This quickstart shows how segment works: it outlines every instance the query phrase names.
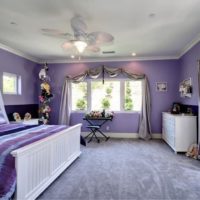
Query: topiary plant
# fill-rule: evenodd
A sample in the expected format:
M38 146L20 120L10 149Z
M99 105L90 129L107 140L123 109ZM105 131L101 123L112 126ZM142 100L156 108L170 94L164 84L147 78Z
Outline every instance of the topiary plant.
M105 98L101 100L103 101L101 102L102 104L102 108L105 109L109 109L110 108L110 104L109 99Z
M86 108L86 101L83 99L78 99L76 103L76 107L81 110L85 110Z

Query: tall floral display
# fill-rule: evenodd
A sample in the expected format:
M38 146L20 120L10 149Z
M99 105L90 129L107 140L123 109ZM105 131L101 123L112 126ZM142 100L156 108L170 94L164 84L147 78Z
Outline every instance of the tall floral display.
M41 80L40 89L41 87L41 92L39 98L39 123L42 124L48 124L49 122L51 109L49 105L52 97L54 96L51 94L50 79L48 75L47 76L48 68L47 64L45 64L43 68L40 70L39 75L39 79Z

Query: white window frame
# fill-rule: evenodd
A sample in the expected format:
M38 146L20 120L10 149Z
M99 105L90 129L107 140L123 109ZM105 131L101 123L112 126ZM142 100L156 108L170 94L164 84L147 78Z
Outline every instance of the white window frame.
M126 111L124 108L125 98L124 93L125 95L125 81L133 81L135 80L128 79L120 79L106 78L105 81L119 81L120 83L120 111L113 111L116 113L141 113L141 109L140 111L129 110L131 111ZM92 97L91 92L91 82L100 81L102 81L102 78L98 78L96 79L89 79L84 81L82 81L87 83L87 109L85 110L72 110L73 113L81 113L90 112L92 111L91 108ZM137 81L141 81L142 83L142 80L136 80ZM72 82L70 87L72 88ZM70 97L72 98L72 96ZM72 99L70 100L72 101Z
M18 75L13 73L4 72L3 71L2 80L2 88L3 94L12 95L21 95L22 91L21 93L21 84L22 86L21 81L21 76ZM7 76L15 78L16 82L15 88L15 92L8 92L4 91L4 79L3 81L4 77L3 79L4 76Z

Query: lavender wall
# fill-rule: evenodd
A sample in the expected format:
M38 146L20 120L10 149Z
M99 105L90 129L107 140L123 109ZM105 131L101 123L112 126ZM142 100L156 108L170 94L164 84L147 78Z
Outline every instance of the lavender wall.
M193 90L192 97L190 98L179 98L179 101L185 104L192 105L198 105L198 77L197 64L198 66L197 60L199 60L200 58L200 42L197 44L189 51L183 56L181 57L180 62L181 66L180 77L180 81L181 81L190 77L192 78L192 84Z
M36 72L36 68L37 64L33 62L16 55L13 54L4 50L0 49L0 89L2 92L2 76L3 72L14 73L21 76L22 84L22 94L20 95L3 95L3 100L4 98L5 105L10 105L27 104L31 104L38 103L37 79Z
M200 49L200 42L178 60L152 61L116 62L107 62L76 64L49 64L49 74L51 77L52 92L54 93L54 98L51 103L52 107L52 117L51 122L56 124L58 121L58 116L61 93L65 75L75 75L88 68L104 65L111 67L123 67L137 73L145 73L149 80L151 93L152 107L151 119L152 123L152 131L155 133L161 133L161 113L170 109L171 105L174 101L179 101L185 104L198 105L198 88L197 65L197 60L199 59ZM4 100L6 105L27 104L38 103L38 89L39 85L38 78L38 72L40 68L37 64L21 57L0 49L0 88L2 91L2 73L5 72L16 73L22 77L22 95L3 95ZM139 117L139 113L116 113L113 122L108 123L111 132L138 132ZM193 89L193 93L192 98L179 98L178 88L179 82L189 77L192 77ZM83 113L72 113L71 120L71 124L75 124L80 122L84 124L83 131L86 131L85 122L82 121ZM157 92L155 88L155 84L160 81L167 82L168 84L168 92Z
M164 61L155 61L121 62L113 62L74 64L49 64L49 74L51 77L52 92L54 93L54 98L51 103L52 109L52 123L58 123L58 118L59 106L61 94L62 87L65 75L74 75L81 72L88 68L93 67L98 67L104 65L111 67L123 67L133 72L140 73L145 73L149 80L151 93L152 105L151 122L152 120L152 131L155 133L161 133L161 112L169 110L173 102L178 100L178 79L180 72L180 65L179 61L175 60L168 60ZM110 123L110 132L137 132L138 128L139 118L139 114L137 113L127 114L129 113L117 113L111 125ZM160 81L167 82L168 84L168 92L156 92L156 82ZM83 113L73 113L71 117L71 124L82 122ZM85 131L85 123L82 131Z

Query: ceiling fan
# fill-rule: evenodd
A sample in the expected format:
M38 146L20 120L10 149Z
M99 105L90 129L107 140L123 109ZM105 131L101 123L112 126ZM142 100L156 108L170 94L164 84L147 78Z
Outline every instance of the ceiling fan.
M71 27L73 31L73 34L69 33L64 33L54 29L41 29L44 35L62 38L67 40L62 46L63 48L68 50L74 48L76 48L78 52L80 54L84 52L84 50L87 50L95 53L100 51L100 46L106 44L110 44L113 42L114 38L111 34L105 32L97 31L89 33L87 31L87 26L83 19L80 15L75 15L70 21Z

